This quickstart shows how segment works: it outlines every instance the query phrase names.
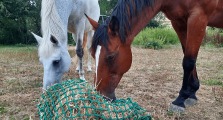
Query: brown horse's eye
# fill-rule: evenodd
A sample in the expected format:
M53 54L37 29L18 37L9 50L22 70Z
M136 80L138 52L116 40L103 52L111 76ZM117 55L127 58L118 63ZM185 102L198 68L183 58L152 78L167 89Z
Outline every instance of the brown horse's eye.
M105 59L108 64L111 64L118 54L118 52L114 52L114 53L111 54L111 53L107 55Z
M108 58L109 61L114 59L115 57L115 55L109 55Z

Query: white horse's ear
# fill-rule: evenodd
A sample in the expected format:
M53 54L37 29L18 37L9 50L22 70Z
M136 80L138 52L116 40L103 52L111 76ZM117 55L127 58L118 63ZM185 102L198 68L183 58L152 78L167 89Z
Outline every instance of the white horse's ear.
M32 32L31 32L37 41L39 45L40 44L42 40L42 37L41 37L37 35Z
M50 40L54 45L55 46L57 46L59 42L58 41L53 35L51 35Z
M96 30L100 25L98 22L89 17L85 14L85 15L88 19L90 23L93 27L93 30Z

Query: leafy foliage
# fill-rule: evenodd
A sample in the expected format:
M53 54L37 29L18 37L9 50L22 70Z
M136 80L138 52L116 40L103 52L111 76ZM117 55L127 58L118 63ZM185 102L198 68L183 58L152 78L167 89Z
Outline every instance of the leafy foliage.
M105 16L104 16L104 20L108 17L109 17L113 10L113 9L116 5L118 1L119 0L108 0L110 1L106 0L99 0L100 10L100 14L103 15L107 15ZM161 12L159 13L148 23L147 27L149 27L153 28L161 26L162 22L160 20L164 19L165 18L163 14ZM99 20L99 23L102 23L103 19L102 21L102 16L101 16Z
M163 44L175 44L179 42L179 39L176 33L173 29L163 28L146 28L140 32L134 39L133 43L131 44L136 45L138 45L148 48L160 49L163 48Z
M33 32L41 36L41 20L40 16L41 6L41 0L0 0L0 44L3 45L13 45L18 44L16 45L23 44L32 44L36 43L36 39L32 36L31 32ZM118 1L119 0L109 0L111 1L105 0L99 0L100 9L101 15L105 15L108 16L103 18L105 19L110 15ZM154 19L146 26L151 27L158 27L160 24L160 22ZM69 32L68 37L68 43L71 44L75 45L76 44L72 38L71 34ZM159 15L154 18L160 18L160 15ZM100 17L100 22L102 22L102 17Z
M223 29L218 28L208 27L208 30L207 28L206 33L203 39L202 44L202 45L206 46L219 47L223 47Z
M76 44L72 37L72 34L70 33L68 33L68 44L71 44L75 46Z
M0 44L7 45L20 43L25 44L30 44L35 42L35 41L30 32L32 31L38 34L40 34L40 14L41 4L41 0L16 0L1 0L0 3Z
M105 0L99 0L100 12L101 15L107 15L105 16L104 16L104 20L108 17L109 17L113 10L113 9L116 5L118 1L119 0L109 0L111 1ZM102 23L103 22L102 17L100 17L99 22L100 23Z

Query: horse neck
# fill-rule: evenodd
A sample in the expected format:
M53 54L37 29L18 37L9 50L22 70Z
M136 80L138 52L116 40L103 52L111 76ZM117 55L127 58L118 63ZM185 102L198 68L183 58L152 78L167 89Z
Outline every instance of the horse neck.
M133 23L133 27L132 27L131 31L127 31L128 34L127 37L129 41L127 41L127 45L128 43L130 46L133 41L135 36L143 29L156 14L161 11L162 1L163 0L156 0L156 1L153 6L154 7L146 7L148 8L144 11L142 11L142 14L138 16L134 17Z
M46 39L44 40L48 40L49 36L50 34L57 38L62 45L63 47L67 48L67 29L68 19L70 14L72 10L72 4L70 3L73 3L72 0L67 0L69 1L65 2L62 0L56 0L58 1L52 0L44 0L46 1L42 1L41 16L41 22L43 37L46 36Z

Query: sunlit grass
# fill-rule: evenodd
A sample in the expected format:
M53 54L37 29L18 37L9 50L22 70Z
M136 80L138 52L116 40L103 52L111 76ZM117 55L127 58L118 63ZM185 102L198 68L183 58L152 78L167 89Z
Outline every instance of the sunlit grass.
M0 62L7 62L5 63L14 62L37 62L38 60L38 54L37 49L28 47L23 47L21 48L17 47L13 47L5 48L7 47L3 47L1 48L0 49Z

